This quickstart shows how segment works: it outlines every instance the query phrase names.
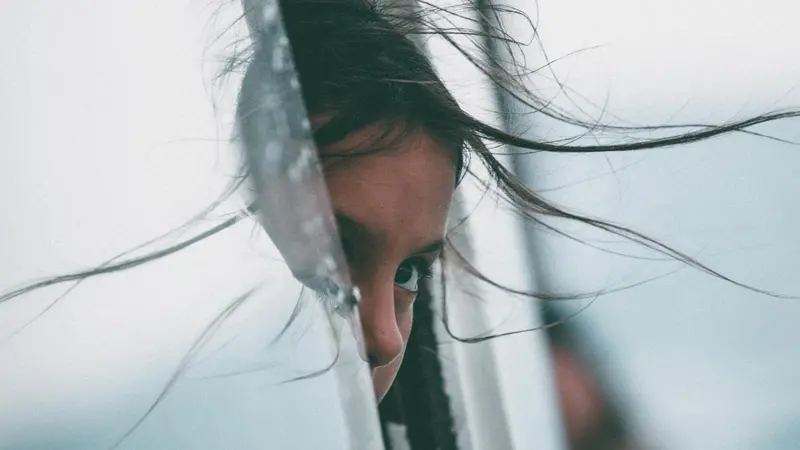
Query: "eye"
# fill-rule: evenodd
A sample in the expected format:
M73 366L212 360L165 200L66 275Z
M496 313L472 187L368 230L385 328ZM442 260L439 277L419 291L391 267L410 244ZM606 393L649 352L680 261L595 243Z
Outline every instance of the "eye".
M419 289L419 283L421 279L428 277L429 269L427 263L423 261L416 261L410 260L402 263L396 272L394 281L396 285L412 293L417 293Z

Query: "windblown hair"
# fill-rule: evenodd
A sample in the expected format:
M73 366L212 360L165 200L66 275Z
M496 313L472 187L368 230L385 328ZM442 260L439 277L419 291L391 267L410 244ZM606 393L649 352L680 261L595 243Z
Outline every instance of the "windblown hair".
M387 148L410 133L423 132L453 153L460 179L470 173L470 162L475 158L487 168L501 199L527 220L572 239L578 239L555 228L542 219L557 218L575 221L629 240L731 283L769 295L774 294L742 284L710 268L686 254L624 226L571 212L548 201L529 188L496 158L497 148L517 156L537 152L570 153L626 152L688 144L735 132L755 133L749 129L756 125L800 116L797 110L778 111L720 125L619 126L581 120L533 93L519 75L526 69L513 61L503 66L492 59L491 48L524 45L511 37L502 26L502 16L508 13L526 17L523 12L484 0L466 0L461 7L446 11L424 0L418 0L416 8L378 0L279 0L308 115L327 115L330 119L313 132L317 148L326 149L352 133L373 125L390 124L391 130L365 148L335 154L323 153L322 158L357 157ZM588 133L634 134L659 130L666 132L686 127L690 131L657 138L627 138L625 143L602 145L577 145L527 139L477 119L462 109L437 74L431 61L418 42L428 36L439 36L447 41L489 78L497 90L527 108L526 115L536 114L568 124ZM70 273L29 284L0 295L1 303L36 289L57 284L80 281L89 277L126 270L177 252L232 226L255 211L251 205L249 210L172 246L140 256L126 259L127 252L89 270ZM270 63L267 50L271 44L254 32L249 46L232 54L219 77L242 70L246 79L259 66ZM258 126L250 117L251 109L247 89L240 89L236 120L241 130ZM449 14L462 18L475 17L476 28L443 27L435 19ZM447 254L469 273L497 287L502 287L483 276L450 245ZM479 57L458 43L455 37L467 35L484 57ZM509 290L515 293L548 300L563 298L553 294ZM243 167L243 177L224 196L229 196L249 174L249 167ZM215 208L221 200L204 211L199 217ZM263 6L263 0L256 0L251 4Z

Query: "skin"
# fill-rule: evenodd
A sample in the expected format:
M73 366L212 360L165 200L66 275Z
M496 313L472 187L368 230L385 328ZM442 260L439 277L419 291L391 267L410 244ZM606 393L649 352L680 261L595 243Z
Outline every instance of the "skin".
M401 364L412 323L412 307L417 293L410 287L416 283L395 283L397 272L419 264L431 265L440 255L450 203L454 193L455 167L452 156L425 135L417 133L402 140L395 148L324 165L326 181L353 279L363 295L360 310L367 353L369 357L376 397L380 401L392 385ZM352 134L330 148L320 150L322 154L351 151L368 145L379 130L369 129Z

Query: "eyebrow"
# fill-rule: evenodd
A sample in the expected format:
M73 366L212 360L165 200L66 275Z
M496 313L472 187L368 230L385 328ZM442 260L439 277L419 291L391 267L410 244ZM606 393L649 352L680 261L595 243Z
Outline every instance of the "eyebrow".
M339 232L344 238L358 241L364 245L373 246L379 245L385 240L385 236L376 232L366 225L340 212L335 212L335 218ZM414 251L413 255L427 254L442 250L445 244L444 240L440 239Z

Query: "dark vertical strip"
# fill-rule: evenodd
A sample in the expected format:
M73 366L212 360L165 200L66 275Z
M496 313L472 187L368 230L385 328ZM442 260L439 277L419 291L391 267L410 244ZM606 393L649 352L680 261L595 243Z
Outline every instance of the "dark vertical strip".
M405 427L405 421L403 417L402 404L402 400L399 388L396 383L388 392L379 406L379 412L382 432L386 450L393 450L395 443L392 436L388 434L388 426L398 426Z
M414 327L410 338L403 369L400 374L399 385L403 393L403 407L408 431L409 441L413 450L457 450L456 439L449 398L446 393L438 351L438 344L435 333L435 316L433 312L428 287L425 286L414 308Z
M414 307L414 324L407 346L404 360L395 383L380 406L381 421L385 432L387 424L405 425L408 443L412 450L458 450L449 398L446 393L438 351L438 344L434 328L436 320L429 297L429 288L425 285Z

